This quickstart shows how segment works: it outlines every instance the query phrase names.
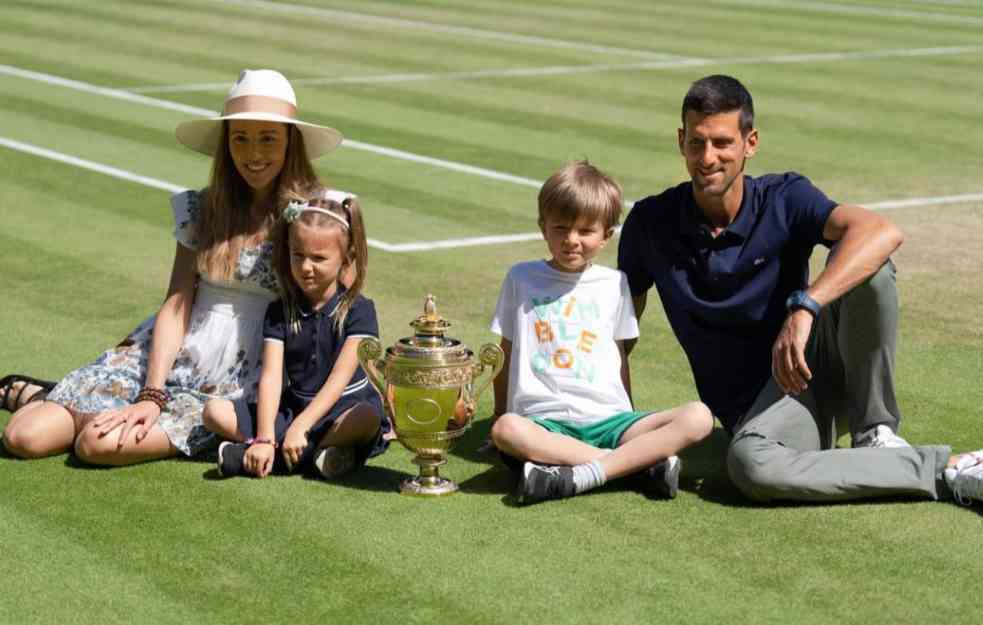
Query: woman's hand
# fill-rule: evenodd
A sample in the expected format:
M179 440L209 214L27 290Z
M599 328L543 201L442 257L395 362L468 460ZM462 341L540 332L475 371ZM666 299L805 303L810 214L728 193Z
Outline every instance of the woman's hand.
M301 456L303 452L309 444L306 431L296 427L292 426L287 430L285 438L282 444L282 454L287 466L288 470L293 471L295 467L299 464Z
M92 425L98 432L98 437L101 438L107 435L117 428L120 428L116 449L118 450L122 448L130 431L135 429L135 442L138 444L143 441L160 416L161 411L158 405L151 401L141 401L118 410L111 410L102 412L93 420Z
M244 459L244 467L246 471L260 478L265 477L271 472L275 455L275 447L267 443L253 443L247 450Z

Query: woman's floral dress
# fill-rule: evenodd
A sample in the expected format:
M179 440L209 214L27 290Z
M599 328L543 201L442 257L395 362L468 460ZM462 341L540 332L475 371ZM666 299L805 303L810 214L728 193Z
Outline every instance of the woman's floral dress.
M165 384L172 397L158 421L174 446L189 457L212 449L218 440L202 426L202 409L206 400L216 398L255 400L261 363L263 317L268 304L276 298L276 281L272 266L272 242L266 241L256 248L244 249L240 254L234 280L221 283L200 275L187 333ZM92 415L105 410L121 408L133 402L144 384L156 316L152 316L141 324L120 344L102 354L94 363L69 373L48 396L48 401L53 401L80 415ZM170 198L176 224L174 235L180 244L192 250L197 248L196 229L199 213L199 192L185 191Z

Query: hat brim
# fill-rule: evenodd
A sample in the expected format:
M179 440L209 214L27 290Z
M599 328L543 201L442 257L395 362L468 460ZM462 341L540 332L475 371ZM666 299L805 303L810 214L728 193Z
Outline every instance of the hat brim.
M214 157L221 138L222 122L228 120L251 120L279 122L296 126L303 136L308 159L313 160L336 149L343 142L343 135L336 129L309 123L273 113L245 112L206 119L191 120L180 123L176 129L176 136L179 142L195 151Z

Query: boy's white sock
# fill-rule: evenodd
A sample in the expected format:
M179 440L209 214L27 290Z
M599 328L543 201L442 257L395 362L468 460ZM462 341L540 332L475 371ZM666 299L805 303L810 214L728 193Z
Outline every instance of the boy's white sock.
M604 471L599 462L595 460L590 462L572 466L575 493L579 494L586 491L600 486L606 483L606 476Z

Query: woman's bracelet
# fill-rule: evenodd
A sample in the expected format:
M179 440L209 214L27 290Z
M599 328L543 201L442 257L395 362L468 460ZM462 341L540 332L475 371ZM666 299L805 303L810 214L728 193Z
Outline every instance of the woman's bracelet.
M166 390L150 387L144 387L138 392L135 403L143 401L149 401L157 405L162 413L164 412L167 404L172 398L170 394Z
M268 438L262 437L254 437L246 440L245 443L248 447L254 444L266 444L271 445L275 450L279 445L273 440Z

